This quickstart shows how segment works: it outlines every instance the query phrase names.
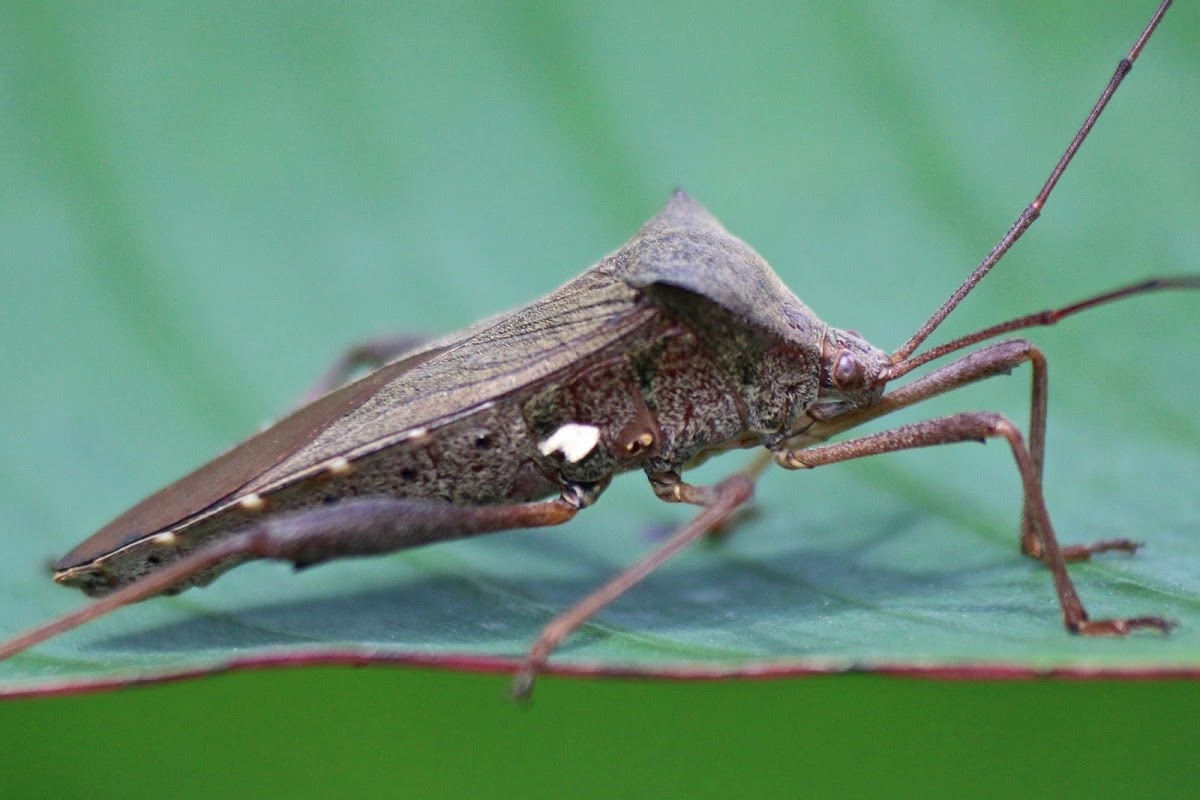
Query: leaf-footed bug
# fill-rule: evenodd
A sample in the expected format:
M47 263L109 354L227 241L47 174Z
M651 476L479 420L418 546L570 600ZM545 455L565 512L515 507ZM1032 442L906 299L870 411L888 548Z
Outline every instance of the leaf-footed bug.
M535 643L516 684L517 693L528 694L536 671L569 633L683 547L727 521L751 496L753 480L766 461L710 487L691 486L679 476L690 464L724 450L762 445L786 469L810 468L883 452L999 437L1010 445L1023 484L1021 549L1050 567L1067 629L1086 635L1124 634L1139 627L1166 631L1170 623L1159 617L1089 620L1064 563L1109 550L1133 551L1135 543L1120 539L1060 548L1051 525L1041 489L1047 394L1046 360L1035 346L1020 338L989 344L887 394L886 384L935 359L998 336L1055 321L1093 306L1152 290L1200 288L1198 276L1152 279L1067 306L1001 323L918 354L921 345L1037 218L1060 177L1171 3L1163 2L1114 75L1045 185L983 262L906 343L889 356L850 332L826 326L783 285L761 258L681 192L628 243L575 280L527 307L433 341L380 341L351 352L321 383L309 402L275 425L123 514L56 564L56 579L102 599L0 646L0 659L130 602L204 583L248 558L275 558L306 565L342 556L375 554L492 531L561 524L598 498L615 474L643 468L659 498L701 506L700 513L648 557L550 623ZM960 413L830 445L827 439L899 409L1027 363L1034 373L1029 438L998 413ZM381 366L365 378L340 386L359 361Z

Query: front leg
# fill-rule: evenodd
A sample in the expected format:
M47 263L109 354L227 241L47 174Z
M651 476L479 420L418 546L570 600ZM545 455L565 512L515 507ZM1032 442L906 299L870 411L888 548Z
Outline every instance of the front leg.
M1058 542L1051 524L1041 487L1038 463L1029 451L1015 425L998 413L968 412L908 425L849 441L798 450L781 450L775 454L776 462L788 469L811 468L867 456L914 448L999 438L1007 440L1017 465L1024 492L1023 516L1036 538L1039 557L1048 565L1052 573L1066 628L1071 632L1087 635L1124 635L1137 628L1151 628L1166 632L1173 624L1159 616L1122 619L1090 620L1067 572L1065 552Z
M885 395L874 405L814 424L807 433L811 439L821 441L885 415L984 379L1007 374L1025 362L1029 362L1032 372L1028 450L1033 478L1039 489L1042 485L1048 398L1048 367L1046 358L1040 349L1024 339L1013 339L994 343L966 355L915 381ZM1093 554L1111 551L1135 552L1139 545L1128 539L1118 538L1062 547L1063 558L1068 561L1086 560ZM1022 511L1020 546L1026 555L1043 560L1047 558L1035 530L1033 509L1027 506Z

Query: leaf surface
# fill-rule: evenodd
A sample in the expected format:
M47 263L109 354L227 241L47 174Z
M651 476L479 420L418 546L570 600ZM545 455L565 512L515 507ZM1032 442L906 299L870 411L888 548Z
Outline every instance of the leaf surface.
M1143 20L1141 9L1097 13L1086 3L1040 12L926 5L857 9L751 7L700 14L690 4L518 7L467 4L432 8L281 12L249 3L221 16L156 7L86 15L55 5L10 10L1 49L11 91L4 98L0 354L7 373L0 458L0 637L20 632L84 601L50 583L44 564L140 498L231 444L286 407L348 343L385 330L443 333L550 291L620 244L681 185L763 254L804 301L832 324L858 329L883 348L896 348L980 259L1033 194ZM554 664L578 671L714 674L854 669L1200 672L1200 423L1200 295L1142 297L1033 334L1052 364L1046 496L1063 541L1130 536L1147 544L1136 557L1107 556L1071 570L1093 616L1163 614L1181 623L1173 635L1094 641L1065 634L1046 570L1016 553L1018 482L1005 447L963 445L763 479L753 510L726 541L688 551L601 615L556 654ZM521 655L547 620L646 551L688 511L658 503L638 475L619 480L599 504L559 531L517 532L292 574L285 565L248 564L206 589L139 605L0 664L0 694L75 688L276 660L394 660L499 669ZM1150 275L1200 271L1200 156L1187 132L1200 129L1200 19L1186 6L1173 10L1032 232L947 325L939 340ZM1024 370L905 413L904 421L970 408L998 409L1025 424L1029 377ZM739 453L708 464L695 480L717 480L744 460Z

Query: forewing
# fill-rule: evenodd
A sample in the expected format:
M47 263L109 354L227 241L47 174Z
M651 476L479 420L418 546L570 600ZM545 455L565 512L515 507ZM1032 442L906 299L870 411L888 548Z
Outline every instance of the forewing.
M531 305L431 343L412 356L390 364L298 410L123 513L54 565L59 570L80 565L146 536L219 511L235 498L251 492L265 492L300 479L338 455L352 458L387 446L417 427L429 431L470 411L570 368L589 355L640 329L658 313L655 307L636 304L636 291L614 278L606 267L613 257Z
M430 347L413 356L389 364L356 382L340 388L297 410L184 477L158 491L117 517L57 562L53 567L60 570L84 563L144 536L168 528L224 499L284 459L334 421L351 412L379 387L443 350Z
M248 485L246 491L261 491L303 474L337 456L354 457L382 448L420 427L431 433L441 424L457 419L485 403L493 402L576 367L595 352L639 331L660 312L656 306L637 303L637 291L613 276L608 268L611 258L532 305L497 319L493 324L454 344L440 354L382 386L356 408L324 430L311 443Z

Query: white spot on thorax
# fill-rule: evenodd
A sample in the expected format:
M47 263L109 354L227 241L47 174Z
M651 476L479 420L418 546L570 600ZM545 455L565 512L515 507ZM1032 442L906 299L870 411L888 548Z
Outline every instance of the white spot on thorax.
M600 429L596 426L573 423L567 423L558 428L547 438L537 445L542 454L548 456L557 452L562 453L567 462L574 463L579 462L595 449L600 437Z

